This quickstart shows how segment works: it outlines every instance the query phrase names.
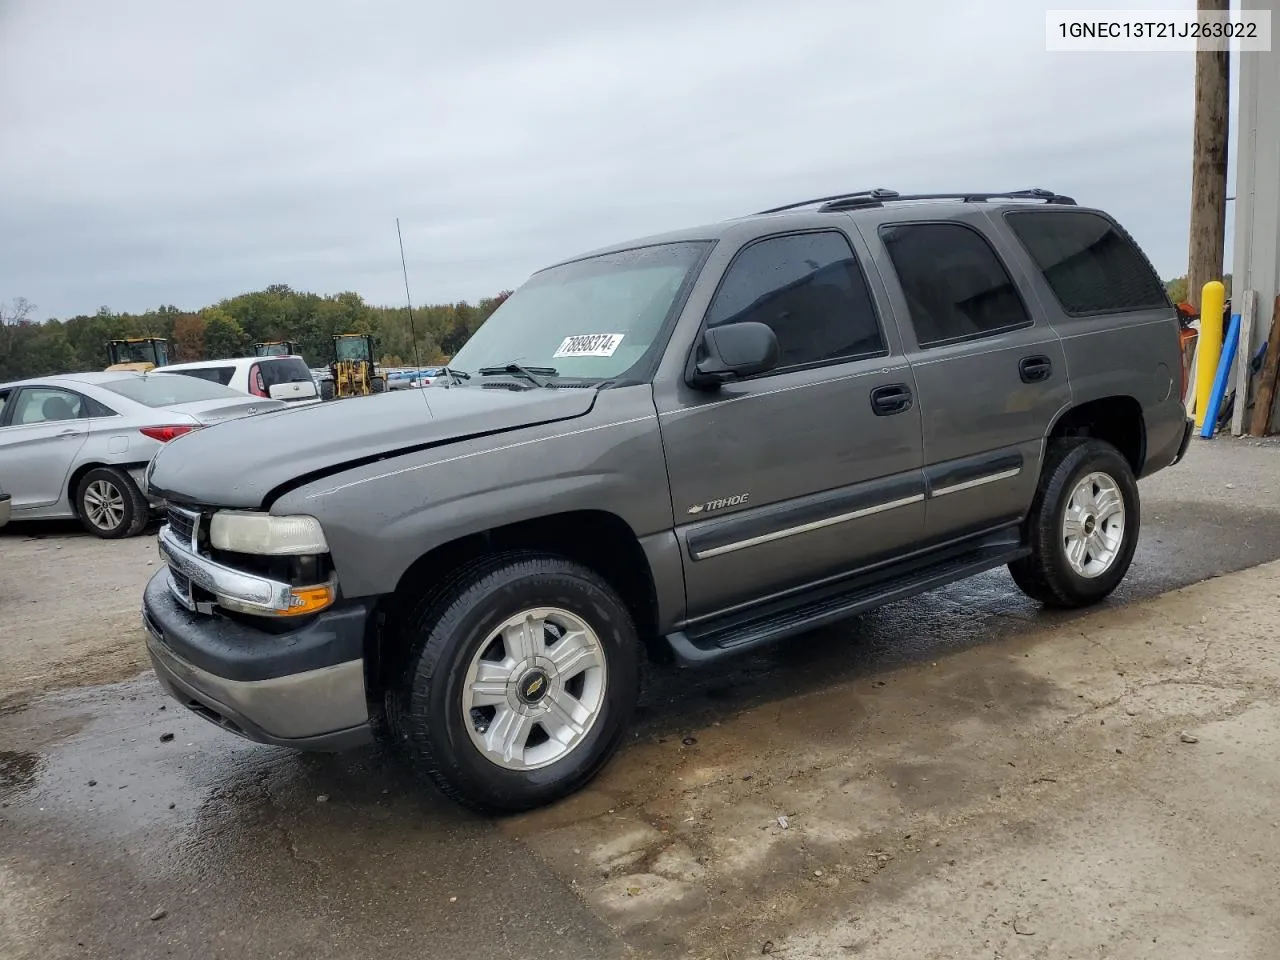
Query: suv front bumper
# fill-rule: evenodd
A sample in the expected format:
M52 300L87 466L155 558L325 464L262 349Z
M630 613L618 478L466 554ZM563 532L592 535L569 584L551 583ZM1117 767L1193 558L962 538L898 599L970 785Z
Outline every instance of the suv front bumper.
M368 606L357 601L323 611L295 630L279 634L258 630L221 616L196 614L184 608L171 593L168 569L159 570L145 588L142 608L148 651L159 681L169 694L198 715L252 741L311 750L338 751L372 741L362 657Z

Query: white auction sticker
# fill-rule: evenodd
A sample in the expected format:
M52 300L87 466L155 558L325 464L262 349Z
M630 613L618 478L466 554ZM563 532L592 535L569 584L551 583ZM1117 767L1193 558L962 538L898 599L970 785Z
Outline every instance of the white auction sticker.
M615 352L624 338L623 334L609 333L611 334L594 334L574 335L566 337L554 354L553 358L584 356L587 357L611 357Z

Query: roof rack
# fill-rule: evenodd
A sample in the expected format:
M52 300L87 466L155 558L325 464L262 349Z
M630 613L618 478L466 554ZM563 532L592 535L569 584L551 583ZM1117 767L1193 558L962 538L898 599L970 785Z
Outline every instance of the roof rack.
M797 202L761 211L754 215L765 215L820 204L819 212L834 212L862 207L881 206L887 201L956 200L964 202L982 202L999 199L1037 200L1052 204L1075 205L1075 199L1041 188L1033 188L1002 192L928 193L903 195L896 191L885 188L875 188L870 190L857 191Z
M873 188L866 190L847 192L788 204L760 211L752 215L761 215L770 214L812 205L859 198L875 201L886 199L896 199L899 195L897 191L884 188Z

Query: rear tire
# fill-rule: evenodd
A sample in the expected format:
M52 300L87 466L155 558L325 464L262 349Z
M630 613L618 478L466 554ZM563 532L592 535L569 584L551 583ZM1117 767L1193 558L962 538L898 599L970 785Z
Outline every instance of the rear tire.
M380 376L375 376L370 378L370 389L372 393L379 394L386 391L386 379Z
M320 396L323 401L330 401L334 399L335 395L335 386L332 380L327 379L320 382Z
M402 745L445 794L461 804L483 813L511 813L544 805L579 790L596 775L618 748L633 713L639 690L640 644L630 612L614 591L595 571L555 555L517 552L472 565L444 590L425 597L405 618L402 637L410 649L398 694L389 705L397 714L391 725Z
M150 517L150 508L148 502L126 471L112 467L99 467L90 470L81 478L76 488L76 506L79 519L87 531L101 538L112 539L136 536L144 529Z
M1140 527L1140 500L1136 481L1127 459L1113 446L1100 440L1075 438L1049 441L1039 485L1026 526L1031 555L1008 564L1017 587L1030 597L1050 607L1075 608L1096 604L1113 592L1128 571L1136 548Z

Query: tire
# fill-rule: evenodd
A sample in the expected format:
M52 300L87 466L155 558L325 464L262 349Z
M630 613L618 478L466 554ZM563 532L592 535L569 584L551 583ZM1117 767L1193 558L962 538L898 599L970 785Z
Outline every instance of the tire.
M1026 536L1033 553L1008 565L1016 585L1031 598L1051 607L1078 608L1098 603L1112 593L1124 577L1132 561L1140 531L1140 497L1130 463L1114 446L1097 439L1050 440L1039 484L1026 525ZM1072 528L1079 533L1069 541L1065 524L1069 510L1079 525ZM1123 509L1117 514L1107 512L1117 497ZM1089 480L1088 492L1081 486Z
M87 531L101 538L114 539L136 536L145 528L150 516L149 504L127 472L113 467L99 467L90 470L80 479L75 492L75 503L79 519Z
M382 393L386 391L386 383L385 378L378 376L370 377L370 387L371 393L378 394Z
M320 396L323 401L330 401L334 399L335 395L335 386L333 381L328 379L320 381Z
M597 774L619 746L634 710L639 690L641 646L632 617L613 589L591 569L557 556L523 551L472 563L443 589L423 598L404 620L402 637L410 651L397 695L388 698L392 730L413 761L453 800L481 813L513 813L544 805L579 790ZM537 610L547 625L540 632L522 627L540 623L525 616ZM560 639L580 625L579 641ZM556 670L559 659L572 660L564 672ZM504 735L510 751L501 756ZM576 726L562 721L572 713ZM474 693L473 682L485 688Z

